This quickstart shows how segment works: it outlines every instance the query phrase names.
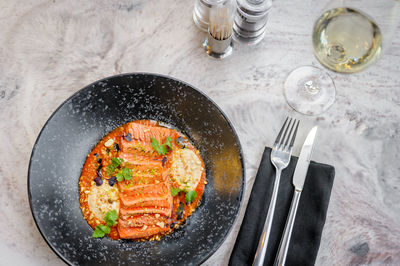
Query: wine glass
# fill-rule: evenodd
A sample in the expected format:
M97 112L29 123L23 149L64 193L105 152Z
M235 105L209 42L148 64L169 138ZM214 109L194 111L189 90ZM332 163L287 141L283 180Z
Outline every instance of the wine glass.
M312 37L312 41L314 54L319 62L328 69L342 73L353 73L361 71L375 62L384 50L389 47L395 29L399 19L400 9L400 0L382 0L378 2L373 0L331 0L324 9L321 16L315 21ZM302 66L292 71L287 78L284 85L284 94L289 105L298 112L308 115L317 115L326 111L335 102L335 85L328 73L312 66Z

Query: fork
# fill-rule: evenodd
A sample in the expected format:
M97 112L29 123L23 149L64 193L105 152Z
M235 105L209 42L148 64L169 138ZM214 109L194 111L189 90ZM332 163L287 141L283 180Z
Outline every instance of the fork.
M271 161L276 169L276 173L273 190L272 197L270 202L266 219L260 239L258 245L254 261L252 266L262 266L264 262L266 252L274 214L278 191L280 181L281 171L287 167L290 161L293 146L296 136L299 124L299 120L294 119L287 117L274 143L273 148L271 154Z

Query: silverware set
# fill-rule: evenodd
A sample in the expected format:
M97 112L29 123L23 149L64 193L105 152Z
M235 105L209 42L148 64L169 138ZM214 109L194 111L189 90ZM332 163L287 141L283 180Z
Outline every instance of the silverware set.
M263 265L265 257L272 225L278 193L281 171L289 165L293 147L296 137L300 121L287 117L274 143L271 154L271 161L276 169L276 173L272 195L268 210L267 216L259 242L253 264L255 266L259 266ZM274 265L285 265L285 262L290 242L291 235L301 194L304 184L314 146L314 142L317 131L317 125L310 130L302 147L293 177L294 193L289 213L277 255L275 259Z

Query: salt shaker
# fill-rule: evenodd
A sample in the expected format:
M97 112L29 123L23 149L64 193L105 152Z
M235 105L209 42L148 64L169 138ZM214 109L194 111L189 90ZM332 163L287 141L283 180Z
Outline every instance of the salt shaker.
M272 4L272 0L237 0L237 8L235 16L233 28L234 32L234 39L237 41L250 44L255 44L261 41L264 37L269 14Z

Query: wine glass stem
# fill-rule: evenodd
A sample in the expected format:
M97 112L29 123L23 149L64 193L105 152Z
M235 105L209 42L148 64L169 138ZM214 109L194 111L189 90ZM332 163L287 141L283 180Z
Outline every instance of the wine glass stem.
M318 93L320 91L318 86L311 80L308 81L304 83L304 88L306 92L312 95L314 95Z

